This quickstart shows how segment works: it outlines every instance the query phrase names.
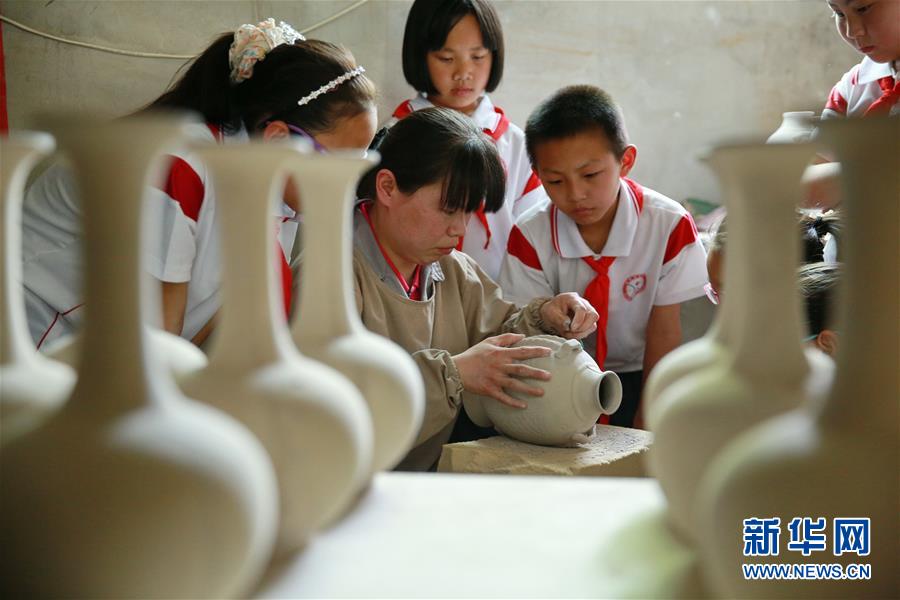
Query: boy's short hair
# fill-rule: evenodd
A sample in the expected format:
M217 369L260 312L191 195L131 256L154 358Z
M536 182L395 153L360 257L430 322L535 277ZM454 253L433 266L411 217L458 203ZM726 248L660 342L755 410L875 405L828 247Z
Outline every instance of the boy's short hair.
M412 194L421 187L443 181L441 208L451 212L459 210L470 213L483 205L485 212L495 212L504 204L506 180L504 168L495 144L470 118L455 110L439 107L431 107L413 112L390 128L379 146L380 162L363 176L357 188L357 198L375 199L376 176L379 170L388 169L395 175L399 189L405 194Z
M617 159L621 159L628 144L628 138L623 117L621 111L608 93L597 87L589 85L575 85L561 88L549 98L540 103L528 118L525 130L527 151L532 164L535 164L535 150L541 143L573 136L591 130L600 130L607 138Z
M410 10L405 29L402 52L402 63L405 79L417 91L432 94L438 93L429 74L426 57L428 52L435 51L442 48L451 29L467 14L472 14L477 21L482 35L484 46L492 52L491 72L485 90L492 93L499 84L502 78L504 61L504 41L500 20L492 4L487 0L416 0Z

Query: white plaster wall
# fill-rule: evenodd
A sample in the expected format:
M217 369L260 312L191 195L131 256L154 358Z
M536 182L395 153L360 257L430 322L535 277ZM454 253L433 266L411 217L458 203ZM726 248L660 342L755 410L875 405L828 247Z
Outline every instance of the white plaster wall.
M681 201L691 196L716 200L717 193L711 174L695 160L698 153L718 140L749 135L765 136L778 126L783 110L820 110L831 86L859 57L837 37L824 0L644 1L631 0L557 1L496 0L507 42L505 78L494 96L513 121L522 125L535 104L561 86L573 83L592 83L608 89L623 106L632 138L640 150L635 178ZM125 49L182 54L198 52L218 33L270 16L288 21L301 30L352 4L349 0L289 1L153 1L2 0L0 13L59 36ZM149 102L165 88L181 64L177 61L126 57L60 44L3 25L11 128L27 127L34 114L52 109L87 110L112 116L127 113ZM403 79L399 56L409 1L372 0L360 8L310 34L348 46L381 89L380 111L383 119L411 92Z

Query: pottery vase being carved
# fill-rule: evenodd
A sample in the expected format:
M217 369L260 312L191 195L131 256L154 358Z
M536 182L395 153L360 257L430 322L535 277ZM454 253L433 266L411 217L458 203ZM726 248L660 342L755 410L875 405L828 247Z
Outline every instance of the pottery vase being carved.
M706 364L669 384L654 400L648 421L655 440L648 454L648 469L658 480L668 500L668 520L685 540L696 541L694 513L698 483L716 454L739 433L758 422L796 407L807 396L823 397L833 376L833 361L816 350L804 350L800 300L794 283L800 254L795 212L801 174L814 149L808 144L736 144L715 148L708 161L720 180L728 216L729 237L725 254L726 292L721 299L727 322L723 323L724 351L717 350Z
M197 155L207 167L216 197L222 247L222 306L206 369L182 380L183 389L191 396L223 410L239 419L259 437L272 459L278 478L281 503L281 520L277 553L291 552L303 547L314 533L341 516L369 480L372 450L372 423L360 392L339 372L299 354L291 339L281 301L280 279L275 274L276 195L280 199L289 166L304 159L297 146L263 142L198 148Z
M750 429L720 454L705 478L698 507L698 520L704 532L701 545L706 577L716 593L724 597L769 598L900 598L897 562L900 552L900 513L897 508L900 479L900 442L898 432L898 363L898 326L900 319L900 238L896 233L900 215L900 119L868 117L860 120L837 120L823 123L818 141L841 162L844 224L841 247L845 261L835 329L840 333L834 386L824 402L810 399L798 409ZM741 563L774 563L838 564L843 571L851 565L866 565L870 576L860 579L748 580L741 577ZM744 556L743 520L753 517L779 519L780 551L776 556ZM826 549L804 553L787 547L792 520L806 517L814 522L813 537L821 533ZM836 519L850 519L847 529L839 527ZM799 542L810 539L801 524Z
M28 174L38 160L52 152L55 145L51 135L35 132L18 132L0 138L0 155L2 159L0 174L0 227L4 238L0 250L0 382L0 443L5 443L32 429L61 405L71 392L76 377L73 369L43 356L36 351L28 331L23 295L21 246L21 214L25 184Z
M10 443L1 454L3 484L0 488L0 545L6 551L0 565L0 594L4 597L166 597L219 598L247 594L269 560L277 528L277 493L273 469L261 445L246 429L227 415L185 398L150 350L144 321L161 294L142 266L141 219L148 186L161 180L164 166L161 153L183 138L184 122L157 116L132 117L106 122L73 114L45 119L74 168L83 199L85 325L82 356L75 388L63 407L36 429Z
M391 469L404 457L413 444L422 422L425 403L425 389L420 372L408 353L389 339L369 332L362 323L355 303L352 264L352 236L351 227L355 187L360 176L376 159L348 152L314 156L297 162L293 169L297 176L306 224L301 275L301 297L299 313L292 326L293 338L303 353L336 369L350 379L361 391L371 413L375 433L373 471Z
M620 380L614 372L601 370L591 356L583 350L580 341L541 335L524 338L512 346L543 346L553 350L550 356L530 359L521 362L530 366L549 371L553 377L548 381L533 381L534 385L543 389L543 396L534 396L507 389L510 395L527 403L527 409L518 409L504 405L493 399L467 393L462 396L466 412L475 424L484 427L493 426L500 432L512 438L529 443L549 446L570 444L590 432L601 415L614 413L621 403L622 389Z

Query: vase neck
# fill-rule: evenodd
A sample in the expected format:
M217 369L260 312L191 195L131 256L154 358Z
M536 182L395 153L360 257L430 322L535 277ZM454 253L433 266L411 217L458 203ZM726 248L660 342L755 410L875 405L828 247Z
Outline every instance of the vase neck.
M799 247L795 211L796 201L800 194L800 176L813 151L810 145L748 145L717 148L710 160L721 182L728 215L728 235L725 253L725 283L723 307L727 309L720 329L732 351L735 369L752 377L780 381L785 384L801 384L808 370L801 342L804 335L800 298L796 290L796 271L799 261Z
M158 285L152 285L143 263L142 244L142 214L148 187L160 181L167 165L161 154L183 135L182 121L152 117L132 117L107 123L68 119L60 120L52 129L74 167L83 207L85 321L77 384L67 409L113 414L118 414L177 398L172 378L148 349L149 342L144 325L150 315L160 315L160 293ZM116 176L109 177L112 164Z
M23 196L27 175L39 158L52 151L53 139L45 134L28 133L11 136L0 140L0 154L3 160L3 167L0 171L0 230L3 237L0 259L0 365L8 365L27 361L35 356L36 350L27 328L27 318L24 305L22 270L22 248L21 220Z
M276 272L280 259L275 252L282 252L276 241L275 234L278 224L275 216L285 184L288 163L296 157L296 149L263 142L253 142L243 145L208 147L197 152L209 170L216 201L222 262L221 279L221 312L209 357L210 367L249 369L274 362L294 351L287 329L285 310L282 304L282 283Z
M898 328L900 321L900 239L897 230L900 214L897 195L900 188L900 172L897 168L897 158L900 152L900 119L869 117L862 120L829 122L822 127L822 140L840 159L844 226L839 242L844 267L840 289L836 330L840 331L835 382L821 418L837 427L850 427L868 432L887 431L896 445L898 417L897 391L900 387Z
M350 334L363 328L355 302L352 263L352 210L355 198L353 191L362 172L371 165L371 161L356 154L310 156L297 164L295 171L299 181L305 223L303 257L301 273L301 293L299 314L292 327L293 337L302 348L306 344L318 345L336 337Z

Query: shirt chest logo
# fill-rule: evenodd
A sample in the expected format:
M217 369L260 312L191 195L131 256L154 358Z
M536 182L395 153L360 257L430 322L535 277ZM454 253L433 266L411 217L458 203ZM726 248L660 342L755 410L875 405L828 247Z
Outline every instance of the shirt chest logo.
M635 297L646 289L646 283L647 279L646 274L636 274L627 278L623 284L622 289L623 297L628 301L632 301Z

